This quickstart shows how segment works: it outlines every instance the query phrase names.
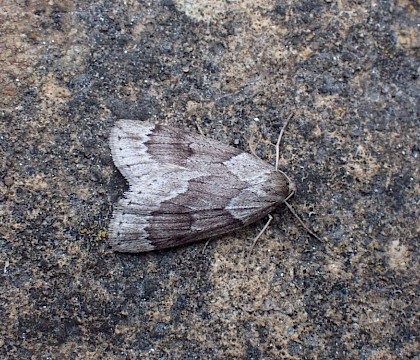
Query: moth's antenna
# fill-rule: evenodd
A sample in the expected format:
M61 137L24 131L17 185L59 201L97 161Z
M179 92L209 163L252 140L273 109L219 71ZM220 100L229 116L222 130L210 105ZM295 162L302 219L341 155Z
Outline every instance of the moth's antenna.
M280 132L277 142L275 146L276 152L276 158L275 169L278 170L279 161L280 153L280 145L281 139L288 124L288 123L293 116L294 116L293 112L286 120Z
M312 236L319 241L322 242L321 238L319 237L312 231L308 228L298 215L292 206L286 201L284 201L284 203L288 208L289 210L295 217L299 222L304 229Z
M275 170L278 171L284 175L287 180L289 184L293 184L292 180L289 177L289 176L282 171L278 169L280 153L280 145L281 139L290 120L293 116L293 112L286 120L280 132L277 142L275 146L276 151L276 155ZM252 251L256 244L260 237L261 237L268 227L273 219L273 215L269 214L269 218L268 220L262 229L259 233L255 238L248 253L248 255L246 261L248 264ZM287 197L286 196L285 202L291 197L294 195L295 191L296 190L292 190ZM292 213L296 214L295 212Z
M279 135L278 141L277 142L275 146L276 150L276 160L275 169L280 172L284 176L285 176L289 183L290 184L292 183L291 179L285 173L278 169L279 160L280 154L280 145L281 139L288 123L293 116L293 112L286 120ZM317 239L317 240L322 241L316 234L307 227L298 215L294 209L287 201L290 198L294 195L295 191L293 190L287 197L284 201L284 202L290 211L295 217L306 231L312 236Z
M287 179L290 187L291 184L291 191L283 202L285 203L289 210L292 214L306 231L317 240L322 242L321 238L320 238L312 231L305 224L298 215L292 206L287 202L295 193L295 188L294 184L288 175L279 169L280 147L281 140L287 126L289 122L292 118L294 114L292 113L286 120L280 132L276 145L275 144L276 153L275 170L279 172ZM265 225L259 233L255 238L252 244L247 257L247 263L249 263L250 256L255 245L258 240L262 235L268 227L273 219L273 215L269 214L269 218Z

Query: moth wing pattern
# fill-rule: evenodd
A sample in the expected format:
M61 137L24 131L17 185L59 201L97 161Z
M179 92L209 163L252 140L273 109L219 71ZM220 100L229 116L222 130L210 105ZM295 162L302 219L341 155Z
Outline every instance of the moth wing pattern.
M151 170L163 165L176 168L180 166L194 170L216 165L240 153L240 150L209 138L173 127L154 124L147 121L119 120L111 130L110 145L112 156L115 164L126 179L131 183L136 181L135 178L140 179Z
M285 199L289 192L287 179L270 165L255 156L242 152L235 148L197 134L173 127L131 120L119 120L111 131L110 142L111 151L114 162L129 184L129 189L115 207L110 227L110 239L113 250L124 252L144 252L181 245L223 234L242 227L266 215Z

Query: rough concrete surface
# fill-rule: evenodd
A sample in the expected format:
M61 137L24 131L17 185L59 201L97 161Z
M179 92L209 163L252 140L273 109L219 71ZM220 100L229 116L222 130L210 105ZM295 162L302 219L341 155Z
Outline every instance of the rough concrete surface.
M418 1L348 1L344 0L272 1L170 1L24 1L0 0L0 358L9 359L418 359L419 267L419 144L420 6ZM113 207L127 186L111 159L108 143L109 130L118 118L158 121L194 130L198 125L207 136L231 144L274 163L274 144L286 117L295 114L284 137L280 167L297 182L298 192L291 202L308 226L322 238L321 242L309 236L285 207L279 207L272 224L254 248L248 265L244 257L264 221L214 240L205 249L204 242L150 254L126 255L112 252L107 243L107 230Z

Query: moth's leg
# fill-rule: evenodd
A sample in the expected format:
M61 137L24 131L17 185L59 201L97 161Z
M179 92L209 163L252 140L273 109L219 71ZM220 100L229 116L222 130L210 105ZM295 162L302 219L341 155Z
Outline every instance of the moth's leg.
M205 135L201 127L197 121L196 120L195 124L199 133L203 136L205 136Z
M204 254L209 244L213 239L211 238L207 240L203 248L202 253L203 254Z
M266 230L270 224L273 219L273 216L270 214L268 215L269 219L268 220L261 231L259 233L254 240L252 244L247 257L246 262L249 263L250 256L255 245L258 240Z

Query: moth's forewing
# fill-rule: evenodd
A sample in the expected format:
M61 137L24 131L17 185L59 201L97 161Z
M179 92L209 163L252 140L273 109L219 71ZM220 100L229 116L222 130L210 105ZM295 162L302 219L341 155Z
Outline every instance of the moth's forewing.
M240 228L265 216L287 197L290 191L288 178L260 159L237 149L199 135L172 127L131 120L119 120L112 130L110 138L110 146L114 162L129 183L130 189L115 207L110 226L110 239L113 250L123 252L142 252L182 245L223 234Z

